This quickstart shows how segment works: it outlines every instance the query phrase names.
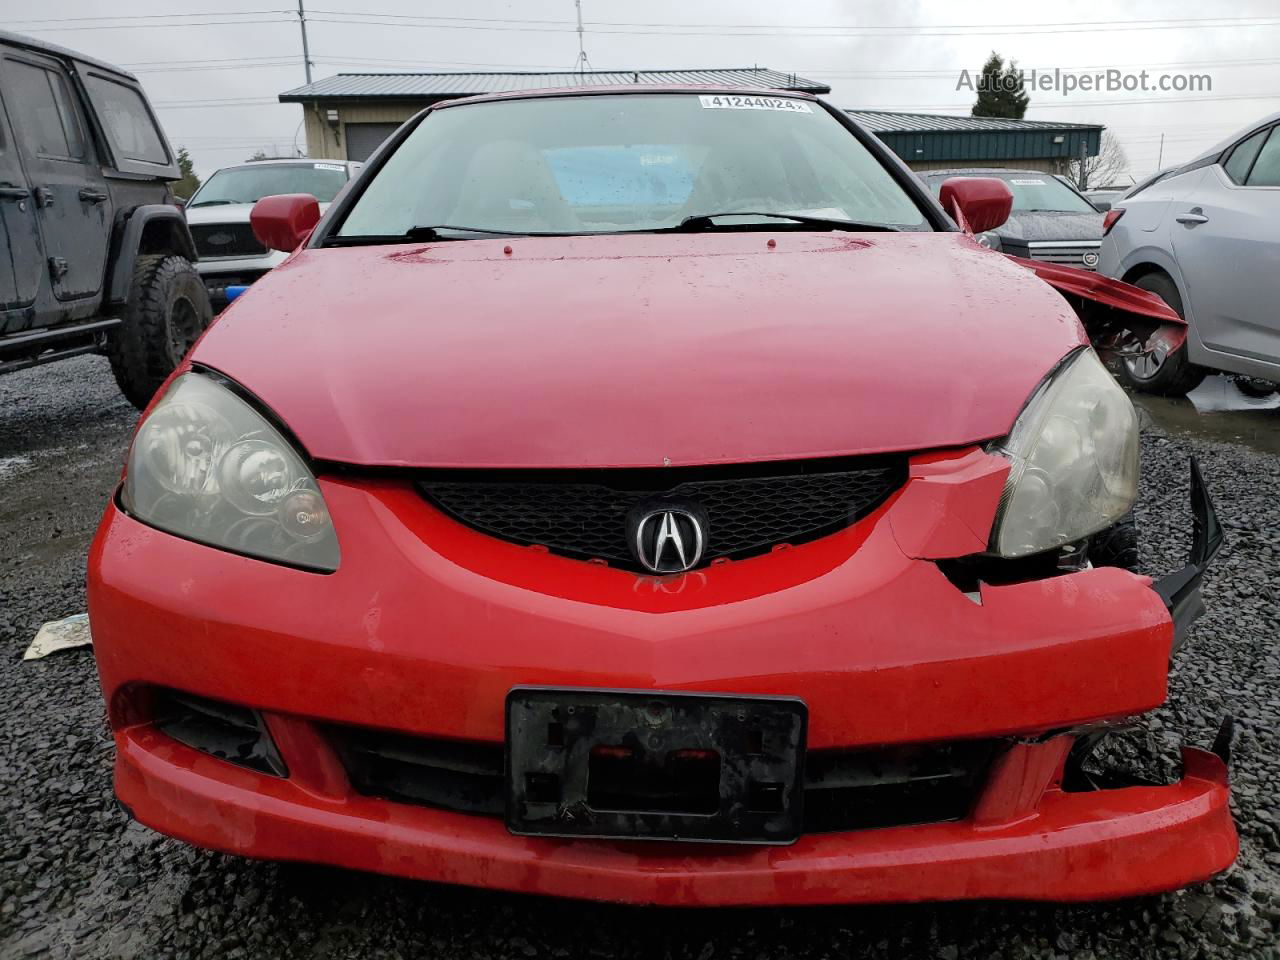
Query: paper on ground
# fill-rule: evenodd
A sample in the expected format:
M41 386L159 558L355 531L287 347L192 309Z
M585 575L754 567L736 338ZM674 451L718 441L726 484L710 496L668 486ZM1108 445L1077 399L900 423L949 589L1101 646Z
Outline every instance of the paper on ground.
M57 621L47 622L40 627L33 641L22 657L25 661L42 658L56 651L91 645L91 637L87 613L81 613Z

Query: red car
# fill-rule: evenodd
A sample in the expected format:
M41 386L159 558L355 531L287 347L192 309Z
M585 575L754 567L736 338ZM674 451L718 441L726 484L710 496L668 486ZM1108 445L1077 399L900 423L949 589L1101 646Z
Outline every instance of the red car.
M1026 267L977 244L882 145L837 110L804 95L705 88L629 88L484 97L433 106L395 134L321 220L311 197L267 197L253 212L259 238L294 254L221 314L143 417L89 557L89 612L116 753L115 791L139 822L193 844L254 857L303 860L458 884L642 904L783 904L966 898L1087 899L1160 891L1203 880L1231 864L1238 844L1228 808L1229 723L1212 751L1186 748L1181 777L1165 784L1100 769L1091 751L1109 732L1163 703L1169 659L1200 609L1199 580L1221 537L1198 473L1191 492L1199 521L1187 567L1156 580L1128 569L1138 465L1136 414L1100 362L1068 300ZM1116 317L1164 309L1114 280L1060 270L1051 277L1070 299ZM941 198L963 227L990 229L1008 214L1008 188L980 179L949 183Z

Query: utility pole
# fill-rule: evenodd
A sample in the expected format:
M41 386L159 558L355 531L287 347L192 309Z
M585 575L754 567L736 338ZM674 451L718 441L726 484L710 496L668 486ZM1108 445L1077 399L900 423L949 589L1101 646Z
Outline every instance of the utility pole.
M1157 172L1162 169L1162 161L1164 137L1164 133L1162 132L1160 137L1160 141L1158 157L1156 168Z
M304 62L305 77L308 84L312 83L312 63L310 59L305 12L303 0L298 0L297 7L300 25Z
M1088 188L1088 172L1087 168L1088 152L1087 138L1081 136L1080 147L1080 173L1078 189L1082 191Z
M578 35L579 45L579 52L578 57L575 63L575 68L579 73L583 72L588 68L589 64L584 44L584 30L582 16L581 0L575 0L575 4L577 17L577 25L576 30Z

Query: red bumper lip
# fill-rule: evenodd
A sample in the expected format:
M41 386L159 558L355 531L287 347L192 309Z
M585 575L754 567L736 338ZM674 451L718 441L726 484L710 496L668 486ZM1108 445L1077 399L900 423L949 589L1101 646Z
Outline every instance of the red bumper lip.
M143 824L195 844L245 856L323 863L432 881L565 897L668 906L781 905L896 902L953 899L1095 900L1162 891L1201 882L1230 865L1238 852L1224 763L1212 753L1190 749L1184 752L1185 777L1177 784L1080 794L1045 792L1034 814L1011 822L984 825L964 822L805 836L789 847L670 846L665 844L515 837L506 832L501 820L383 802L372 798L320 795L297 784L241 770L187 748L146 727L117 733L116 788L121 800Z
M1225 778L1204 759L1177 786L1063 795L1045 774L981 799L981 820L803 837L785 852L651 851L650 845L517 839L495 821L354 795L308 720L357 725L439 738L502 742L506 693L518 684L800 696L808 706L810 750L1031 734L1141 713L1163 702L1173 624L1149 580L1117 569L1094 570L964 595L926 558L971 552L983 543L1003 476L984 453L964 451L915 459L907 485L876 512L841 533L765 556L660 580L549 555L481 535L437 512L407 482L321 479L344 551L341 569L331 575L311 574L218 551L158 532L109 507L90 555L89 604L98 664L118 747L117 791L143 823L198 844L255 856L311 860L449 882L644 903L798 903L964 897L1088 898L1126 895L1191 883L1224 868L1235 854ZM164 737L132 708L135 686L163 686L264 710L280 743L278 725L300 718L282 744L291 777L280 781L210 758ZM1035 865L1037 883L1020 880L1024 864Z

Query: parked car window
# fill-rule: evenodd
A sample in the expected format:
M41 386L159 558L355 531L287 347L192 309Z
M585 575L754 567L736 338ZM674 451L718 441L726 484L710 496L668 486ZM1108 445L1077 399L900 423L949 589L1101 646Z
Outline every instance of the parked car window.
M168 164L170 160L166 147L147 106L139 92L133 88L95 74L86 76L86 86L113 148L119 158L157 164Z
M1013 195L1013 212L1050 212L1097 213L1096 209L1083 197L1051 175L1028 172L993 173L975 172L953 176L991 177L1003 180L1009 187ZM931 188L935 196L939 195L942 183L951 177L944 176L931 179Z
M1225 171L1232 181L1238 184L1244 183L1264 141L1267 137L1270 131L1265 129L1254 134L1240 143L1233 149L1229 158L1223 165Z
M18 113L24 135L29 139L36 154L48 157L79 160L84 158L84 141L64 77L48 69L19 61L9 61L10 73L10 89L6 90L7 99Z
M729 110L704 103L714 98L677 94L545 98L448 106L428 116L401 143L349 211L338 236L401 235L414 226L455 225L519 232L602 233L671 228L690 215L741 211L806 214L927 230L924 214L872 153L817 103L789 98L756 98L773 106Z
M331 202L347 180L347 170L342 164L305 162L296 164L259 164L225 168L212 175L191 198L188 207L197 207L218 204L251 204L265 196L296 193L312 194L321 203Z
M1258 154L1246 181L1248 186L1280 186L1280 127L1273 127L1270 132L1270 136Z

